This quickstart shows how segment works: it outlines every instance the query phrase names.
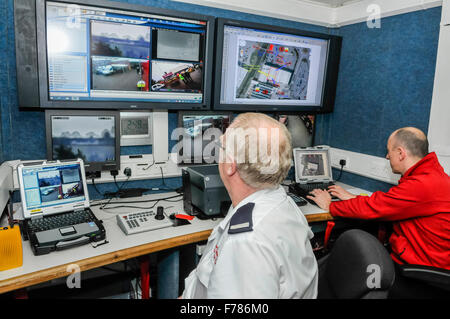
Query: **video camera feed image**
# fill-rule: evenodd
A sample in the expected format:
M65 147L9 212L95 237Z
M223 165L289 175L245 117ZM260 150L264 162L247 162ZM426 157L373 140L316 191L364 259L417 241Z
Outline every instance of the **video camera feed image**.
M81 182L79 177L79 173L78 169L71 169L67 173L65 169L61 170L41 171L37 173L38 182L41 200L42 204L43 203L51 202L74 197L84 196L83 186ZM69 179L74 182L66 184L68 183L61 179L61 171L64 179Z
M149 64L148 60L131 59L121 58L95 57L92 60L92 68L93 72L92 77L92 88L98 90L109 90L132 91L148 91L149 89L148 84Z
M83 196L84 194L83 187L81 182L77 182L77 183L66 184L62 185L62 196L65 200L65 198L69 198Z
M157 61L153 60L152 63L152 68L151 91L173 91L196 92L200 92L202 85L202 67L201 63L183 63L177 62Z
M38 184L40 188L41 200L43 202L55 201L61 198L61 179L59 171L55 170L56 171L44 171L38 173Z
M240 66L238 76L236 92L236 98L255 99L274 99L305 100L307 97L308 81L310 68L310 48L279 45L267 42L261 42L240 40L239 45L239 55L237 63Z
M200 34L198 33L181 32L176 30L160 29L155 29L155 34L157 38L156 53L156 59L168 59L190 61L199 61L200 49Z
M304 147L309 147L313 146L314 133L315 115L279 115L278 120L285 125L290 133L291 133L292 145L293 148Z
M207 145L224 133L231 123L231 119L229 115L186 115L182 117L184 130L183 139L183 162L188 163L194 163L213 162L217 163L219 159L213 148L211 148L211 154L203 154ZM217 136L212 136L208 138L204 138L204 133L209 129L216 129L215 132ZM201 145L201 148L197 149L196 145Z
M326 172L324 154L304 154L301 156L300 167L300 175L303 176L323 176L327 174Z
M150 27L123 23L113 23L93 20L91 23L91 55L96 56L123 57L139 59L149 59L150 37Z
M52 116L52 131L53 159L72 159L81 158L85 163L94 162L106 162L115 160L115 119L111 116Z
M148 91L150 36L150 28L146 26L141 26L135 25L93 21L91 23L91 50L92 88L98 90L142 91Z

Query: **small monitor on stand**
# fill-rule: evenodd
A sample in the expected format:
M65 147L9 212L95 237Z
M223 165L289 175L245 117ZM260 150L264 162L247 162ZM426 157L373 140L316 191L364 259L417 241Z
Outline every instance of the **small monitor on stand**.
M222 135L231 123L232 119L232 112L210 112L206 111L200 112L190 111L183 111L178 113L178 127L183 128L183 133L179 140L178 159L178 163L182 165L217 164L219 159L219 154L217 151L217 146L214 142Z
M47 156L48 160L72 160L78 158L83 159L87 178L99 178L102 171L120 170L120 113L117 111L104 111L100 110L96 111L72 110L46 110L46 128Z

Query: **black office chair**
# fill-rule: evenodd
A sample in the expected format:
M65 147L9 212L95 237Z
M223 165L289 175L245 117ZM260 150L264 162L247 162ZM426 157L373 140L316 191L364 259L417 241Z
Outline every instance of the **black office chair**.
M450 270L427 266L419 265L410 265L397 265L397 274L396 281L390 292L389 298L394 299L417 299L440 298L450 299Z
M386 299L395 278L395 270L393 261L385 248L375 237L364 231L357 229L347 231L339 236L330 253L318 261L319 267L318 299ZM378 276L379 280L371 280Z

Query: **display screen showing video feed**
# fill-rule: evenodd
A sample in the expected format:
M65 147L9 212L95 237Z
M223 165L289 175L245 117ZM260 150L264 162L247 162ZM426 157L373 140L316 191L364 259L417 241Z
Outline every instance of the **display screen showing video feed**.
M292 148L309 147L313 146L314 137L315 129L315 115L278 115L277 119L286 126L291 135Z
M27 168L23 168L21 177L22 179L21 183L24 188L26 208L30 209L47 207L85 200L83 181L81 177L80 164L69 164L53 167Z
M231 123L231 114L219 114L197 115L191 115L187 114L183 115L181 119L184 133L182 137L182 149L177 151L180 158L180 162L187 164L218 163L219 159L219 153L217 152L217 145L213 142L216 140L223 134Z
M159 59L185 60L186 61L199 61L200 57L200 53L201 39L199 34L167 29L156 29L153 34L157 39L156 51L154 56Z
M202 83L201 66L199 63L183 63L163 61L152 61L152 69L151 90L154 91L168 92L172 91L187 92L200 92Z
M331 178L329 173L328 160L328 153L325 151L307 151L303 152L299 150L295 152L296 160L295 158L296 166L296 173L298 179L318 179Z
M225 25L222 61L221 89L220 102L224 104L290 105L311 105L320 106L322 99L328 49L328 40L322 39L269 31Z
M47 2L47 40L49 95L50 100L127 101L202 103L204 88L202 68L205 52L206 22L186 19L87 6L52 2ZM163 76L166 71L174 76Z
M52 158L60 160L81 158L85 163L104 162L115 162L115 147L116 143L115 128L115 118L112 116L51 116L51 123L52 149L53 154Z

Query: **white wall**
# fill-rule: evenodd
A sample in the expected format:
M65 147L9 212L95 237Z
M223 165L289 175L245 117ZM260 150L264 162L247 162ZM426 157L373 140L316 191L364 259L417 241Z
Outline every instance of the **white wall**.
M436 152L441 163L448 175L450 172L450 58L450 0L443 0L442 17L439 40L436 67L432 104L430 114L428 136L430 144L430 150Z

